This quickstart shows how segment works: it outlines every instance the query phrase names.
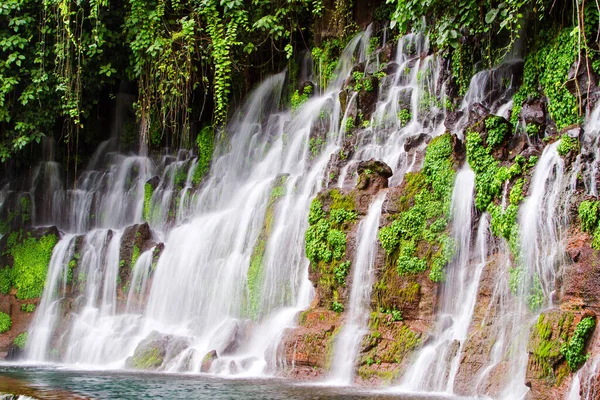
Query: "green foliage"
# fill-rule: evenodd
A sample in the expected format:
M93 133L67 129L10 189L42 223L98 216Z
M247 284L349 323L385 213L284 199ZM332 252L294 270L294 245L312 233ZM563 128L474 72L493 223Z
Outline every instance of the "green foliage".
M578 210L578 214L581 224L581 229L585 232L593 232L598 226L599 219L600 201L593 201L587 200L580 203Z
M316 264L321 260L328 263L334 260L340 260L345 255L346 243L346 234L339 229L333 228L347 221L353 221L356 217L356 213L347 209L333 208L333 203L329 216L324 212L320 201L316 198L311 204L309 215L309 226L305 235L305 248L306 254L310 261Z
M301 91L296 90L291 97L291 108L293 112L297 112L308 99L312 92L312 86L307 85L301 89Z
M397 116L401 126L406 126L410 121L412 117L410 111L404 108L398 112L398 116Z
M572 151L578 154L580 146L578 138L573 138L566 134L564 134L561 138L560 142L557 148L557 151L560 156L564 157Z
M484 121L488 136L486 140L488 149L492 149L502 143L503 141L509 133L509 125L502 117L494 116L490 116Z
M561 354L566 358L570 370L574 372L589 358L589 354L584 353L585 343L595 327L595 319L589 316L582 319L577 325L573 335L568 343L564 343L560 350Z
M359 92L361 91L372 92L374 89L372 78L365 73L358 71L354 71L352 74L352 78L355 82L354 87L354 91Z
M130 268L133 269L138 260L140 256L140 248L135 244L134 243L132 250L132 254L130 264Z
M511 115L511 122L516 125L523 103L528 99L539 98L543 93L548 99L548 111L551 117L555 122L559 130L568 126L579 122L579 111L576 97L571 94L565 86L568 79L568 72L578 53L577 36L576 30L572 30L565 28L558 32L554 31L543 32L539 35L538 39L533 45L532 50L526 57L525 62L523 83L513 100L513 109Z
M600 250L600 220L599 215L600 205L600 201L585 200L580 204L578 212L582 231L594 234L591 244L591 247L597 250Z
M467 130L466 139L467 159L472 169L476 174L475 183L476 194L475 203L479 210L485 211L488 207L500 194L503 184L507 181L511 181L525 172L532 164L521 156L517 156L513 165L509 167L501 166L499 162L491 155L492 147L490 146L485 147L482 138L479 133ZM495 139L491 142L497 142L498 138L503 135L496 132ZM518 196L518 188L513 197L514 201ZM489 130L488 132L488 141L489 139Z
M53 249L58 240L56 236L52 234L44 236L37 240L29 235L25 236L18 233L12 233L7 241L8 247L7 253L13 257L14 262L12 270L9 274L6 270L2 275L2 282L0 286L4 291L8 283L4 280L9 279L10 286L14 286L17 290L16 298L23 299L28 299L40 297L43 291L45 283L48 265L51 258Z
M36 308L35 304L34 304L28 303L30 304L22 304L20 307L21 311L29 313L33 313L34 312Z
M27 332L23 332L16 337L13 342L14 345L21 350L24 350L27 343L28 338L28 334Z
M2 333L6 332L10 329L12 325L12 321L10 316L4 312L0 312L0 333Z
M460 0L456 2L445 0L433 0L425 2L414 0L390 0L389 3L397 5L392 17L391 29L397 25L401 33L407 32L409 28L419 30L427 27L433 42L442 48L453 47L458 47L463 32L467 32L471 35L496 35L507 31L512 43L518 36L521 28L522 8L526 6L528 10L533 10L536 16L543 17L545 10L543 0L511 0L499 3L485 2L474 0Z
M351 265L351 261L345 261L336 266L333 271L335 279L340 285L345 285L345 279L349 271Z
M342 313L344 310L344 305L338 302L334 301L331 305L331 310L337 313Z
M452 53L452 75L458 86L460 96L464 96L466 93L469 87L471 79L475 73L475 64L474 55L475 53L471 47L465 44L458 44L454 51Z
M451 134L445 134L432 140L427 149L422 172L407 174L405 178L404 196L400 198L401 211L394 219L390 225L381 228L378 234L380 242L387 255L392 257L392 261L400 275L420 273L430 268L430 279L437 282L444 279L443 268L453 258L454 248L452 242L443 232L447 225L453 184L455 175L452 158L453 150Z

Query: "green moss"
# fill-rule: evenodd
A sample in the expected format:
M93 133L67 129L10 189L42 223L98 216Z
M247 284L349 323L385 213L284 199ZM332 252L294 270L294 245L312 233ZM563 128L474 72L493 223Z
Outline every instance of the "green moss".
M21 350L24 350L25 346L26 346L28 338L28 334L27 332L23 332L16 337L13 342L14 345Z
M351 194L346 195L342 194L338 189L334 189L328 192L328 196L331 198L331 202L330 209L333 210L337 209L341 209L352 212L355 208L355 203L354 198Z
M163 360L162 356L158 348L149 348L142 351L138 354L134 354L131 364L135 369L140 369L144 370L157 368L162 364Z
M196 140L198 149L198 162L192 176L192 182L194 185L198 185L209 171L213 152L214 150L214 130L212 126L207 126L202 129L198 135Z
M29 234L25 236L19 233L12 233L7 241L8 247L7 253L11 255L14 261L12 271L2 273L0 286L4 291L10 281L10 286L14 286L17 290L16 298L23 299L28 299L40 297L43 291L46 279L47 270L52 254L53 249L58 240L57 236L52 234L46 235L37 240Z
M574 317L572 313L566 312L557 312L559 313L541 314L536 324L532 330L528 347L531 356L538 368L536 369L538 378L554 378L556 369L563 360L563 356L561 352L561 348L568 339L568 334L571 328Z
M152 206L152 202L153 188L151 184L147 183L146 183L144 187L144 199L143 214L143 218L145 221L149 221L151 216Z
M1 312L0 313L0 333L3 333L9 331L12 326L12 322L11 318L8 314Z

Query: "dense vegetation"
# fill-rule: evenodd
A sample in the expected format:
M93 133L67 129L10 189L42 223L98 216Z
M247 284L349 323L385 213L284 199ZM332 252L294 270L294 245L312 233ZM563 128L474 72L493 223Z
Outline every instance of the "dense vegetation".
M549 110L559 128L577 121L582 112L581 105L564 87L566 72L574 59L590 61L596 70L600 62L597 39L598 7L591 2L584 4L543 0L512 0L498 3L487 0L433 1L395 0L367 5L360 1L340 0L325 2L314 0L265 1L185 0L120 1L94 0L83 2L68 0L8 0L0 8L0 50L3 61L0 65L0 158L3 162L17 154L17 160L32 154L20 151L45 136L53 136L62 142L63 159L76 169L84 160L86 149L91 149L110 132L110 116L116 94L125 91L138 96L121 135L121 145L191 147L202 126L215 126L217 133L226 121L230 102L240 99L263 75L288 67L292 96L298 73L298 61L301 51L311 50L320 79L319 86L325 85L335 66L335 60L349 37L360 28L355 22L368 14L375 21L391 20L392 38L411 30L423 30L430 34L434 46L452 60L452 73L462 95L476 70L497 64L518 39L526 40L528 48L524 84L515 101L514 123L523 100L545 94L549 100ZM203 146L209 143L204 136L197 141Z

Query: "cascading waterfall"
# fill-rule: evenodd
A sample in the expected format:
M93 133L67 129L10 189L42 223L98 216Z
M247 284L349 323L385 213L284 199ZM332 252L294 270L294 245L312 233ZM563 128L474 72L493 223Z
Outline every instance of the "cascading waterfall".
M377 105L372 117L370 126L361 133L357 140L357 150L351 159L341 171L337 183L339 187L350 186L348 176L350 170L360 161L372 158L383 161L393 169L394 173L390 180L390 186L395 186L401 183L405 173L416 167L417 153L406 151L406 143L411 140L417 144L412 146L422 148L427 139L443 133L443 109L438 105L444 89L438 85L442 69L437 56L431 54L421 59L421 55L429 52L429 42L427 37L421 34L413 33L402 37L399 41L394 66L396 72L383 78ZM355 100L354 96L349 103Z
M284 81L284 73L269 78L256 89L228 127L232 135L227 146L217 146L210 171L198 193L190 193L192 175L197 163L188 152L181 152L175 157L167 155L156 165L144 156L125 157L112 153L94 157L91 164L96 167L106 161L110 166L107 171L91 169L82 174L77 190L55 189L60 195L55 210L72 203L73 210L56 221L59 228L72 233L63 237L56 248L45 291L31 331L32 339L26 353L30 361L60 359L66 363L98 367L121 367L142 340L157 331L172 343L162 368L169 371L200 371L205 354L216 349L220 358L211 366L214 373L244 373L252 375L273 372L279 363L278 345L285 329L293 325L297 313L308 306L312 295L303 243L309 205L314 194L322 189L323 175L331 155L338 151L340 143L340 107L337 91L350 73L353 55L364 60L370 35L369 31L356 36L347 47L336 69L337 79L323 95L312 98L294 114L277 111ZM154 266L153 248L145 249L131 266L131 280L122 309L118 306L120 259L120 246L125 227L142 221L143 209L152 223L154 235L165 242L164 250ZM81 296L73 305L68 326L57 327L67 287ZM312 155L308 144L315 125L326 128L325 143L319 155ZM79 271L78 285L72 284L68 263L76 257ZM144 199L146 182L154 175L156 187L149 202ZM166 212L174 201L179 201L177 216ZM139 308L144 290L149 292L146 308ZM60 357L49 351L53 345L61 349ZM84 235L74 235L96 227Z
M356 131L351 153L335 177L324 176L332 161L341 152L349 119L357 120L358 92L340 102L340 91L358 60L366 72L380 69L377 61L367 56L371 29L352 38L342 55L329 88L318 84L317 94L293 112L279 110L286 73L271 76L255 89L232 120L215 150L211 168L198 189L193 176L199 161L190 150L151 157L115 153L117 136L101 144L73 189L66 189L60 165L48 157L34 170L27 194L31 199L33 226L55 225L64 233L55 247L48 270L47 283L29 332L26 358L32 362L59 361L88 368L121 368L140 345L150 338L166 342L166 355L159 369L171 372L204 372L258 376L274 373L284 368L280 345L286 329L294 326L298 313L308 307L313 296L304 246L308 212L313 195L328 186L353 187L356 167L361 160L382 159L395 172L389 181L391 187L401 185L406 173L419 168L427 142L446 130L443 73L440 57L430 53L427 36L414 33L399 39L396 55L379 87L378 100L368 125ZM475 380L475 392L486 392L492 372L502 371L506 385L500 396L505 399L521 398L526 394L527 338L538 311L529 310L528 301L535 295L538 309L552 307L555 276L560 272L564 250L561 229L568 222L565 208L572 184L554 144L546 146L532 176L529 192L519 215L521 257L512 266L509 247L504 241L490 239L488 213L481 214L476 232L472 231L476 213L473 206L474 174L466 163L458 173L452 196L452 231L457 253L447 268L432 338L417 354L396 390L453 394L470 331L474 328L474 311L483 272L493 252L499 267L492 296L497 319L493 324L495 342ZM328 384L352 384L360 346L367 327L384 196L375 197L358 228L349 299L342 328L336 338ZM512 101L515 62L476 74L450 128L459 138L470 121L471 109L481 106L488 112L507 117ZM588 193L596 195L600 106L590 114L583 144L596 157L583 176ZM151 224L151 245L136 249L130 265L123 265L122 247L131 226L146 221ZM591 400L586 381L598 373L600 362L597 358L575 377L570 399L582 389ZM0 211L11 194L7 187L0 189ZM206 371L203 361L213 349L218 356ZM321 134L323 143L316 152L310 140ZM122 269L128 270L129 287L121 287ZM511 294L509 282L517 278L516 293ZM152 196L146 197L148 185L152 186Z
M367 330L370 308L370 300L374 277L375 259L378 247L378 231L382 208L386 196L379 196L370 205L366 218L360 222L357 235L359 239L357 250L353 263L353 273L347 314L345 323L336 339L333 352L333 358L329 383L346 385L351 384L353 380L355 363L361 341Z
M566 222L560 212L565 200L562 196L565 192L564 161L556 151L560 141L546 147L535 168L532 178L529 194L519 212L520 240L520 257L515 268L511 271L516 288L517 299L512 310L506 310L506 314L512 316L508 327L505 331L508 336L503 342L510 345L513 350L507 348L510 381L501 394L503 399L511 399L522 398L529 390L524 384L528 358L527 347L529 328L534 324L538 314L529 310L550 307L552 303L552 293L554 289L554 277L559 270L564 252L564 246L561 240L560 229Z
M424 347L404 376L399 389L409 391L453 392L453 384L458 368L462 346L467 335L476 300L478 286L484 262L472 263L471 238L475 176L466 163L456 177L452 198L452 235L456 243L456 255L447 269L447 280L443 288L441 303L442 307L434 330L436 338L431 344ZM487 232L487 225L483 222L479 227L478 241L485 243L485 236ZM485 260L485 245L481 244L474 249L484 252L480 257Z

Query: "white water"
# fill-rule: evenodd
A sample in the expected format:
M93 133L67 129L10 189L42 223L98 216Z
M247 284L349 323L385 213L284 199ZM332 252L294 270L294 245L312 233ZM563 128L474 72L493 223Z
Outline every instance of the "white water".
M371 294L374 278L375 260L378 248L378 234L382 208L386 196L380 196L372 201L365 219L361 221L357 232L358 244L352 266L353 270L349 300L349 306L345 316L344 324L335 341L330 377L328 383L335 385L347 385L352 384L353 380L356 360L362 339L367 332L368 321L370 313Z
M79 233L95 226L104 228L90 231L84 236L65 235L57 245L45 292L32 328L32 344L26 350L28 361L43 361L58 359L67 364L98 368L122 367L139 342L156 330L168 340L167 355L161 369L171 371L199 371L205 354L216 349L220 357L212 366L213 373L257 375L274 372L282 362L279 343L285 329L294 325L297 313L308 306L312 297L312 286L308 278L308 262L304 255L304 235L311 198L322 188L323 176L330 156L338 151L340 142L340 107L338 99L339 86L349 75L353 57L363 59L369 39L369 32L355 36L344 53L336 70L338 80L321 96L312 98L295 114L277 110L284 81L284 73L270 77L254 91L228 127L231 137L216 146L213 164L199 191L190 194L192 172L196 162L189 152L179 152L177 156L166 156L156 165L144 157L111 155L94 157L92 165L102 165L103 157L110 165L107 170L86 170L77 191L55 189L60 195L56 207L73 204L71 212L56 219L56 223L67 232ZM150 215L154 237L165 242L164 249L154 271L152 248L141 254L135 265L125 267L119 257L124 227L142 220L144 183L155 174L159 180L151 200ZM273 204L270 236L262 237L271 190L285 174L285 194ZM77 269L80 275L67 293L67 264L73 257L73 238L83 240ZM312 128L318 124L326 127L325 144L318 154L310 154L309 141ZM251 257L259 241L265 241L260 270L254 278L248 276ZM120 268L132 268L130 286L125 298L118 298ZM56 326L62 315L53 309L70 301L73 306L65 326ZM180 201L175 215L167 213L174 201ZM140 307L144 291L149 291L147 305ZM249 279L254 279L257 287L250 288ZM79 294L75 300L64 299ZM91 212L96 218L86 218Z
M473 266L471 260L471 248L474 184L475 175L466 163L456 177L452 198L452 235L456 244L456 253L446 272L447 277L441 297L441 309L434 329L435 339L421 350L415 360L405 374L399 389L404 391L453 392L453 384L458 368L462 346L467 335L473 312L481 273L484 263L480 262ZM487 230L483 217L479 235L485 235Z
M536 291L543 296L542 309L552 306L552 295L554 288L554 279L563 262L564 245L561 239L560 230L565 223L566 213L560 213L565 202L564 194L569 192L565 190L564 162L556 150L560 142L556 142L546 147L536 166L532 177L529 195L521 206L519 215L521 259L516 262L522 266L523 272L517 286L518 301L514 302L513 308L506 309L504 313L511 316L503 330L507 336L503 339L503 343L510 344L510 348L506 348L508 355L508 384L501 393L501 398L506 400L523 398L529 389L524 385L528 360L527 345L530 328L537 318L539 311L531 310L528 304L530 298Z

